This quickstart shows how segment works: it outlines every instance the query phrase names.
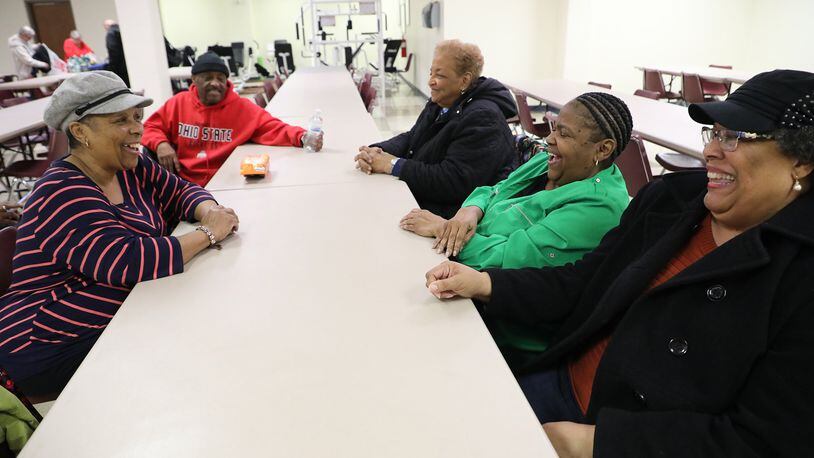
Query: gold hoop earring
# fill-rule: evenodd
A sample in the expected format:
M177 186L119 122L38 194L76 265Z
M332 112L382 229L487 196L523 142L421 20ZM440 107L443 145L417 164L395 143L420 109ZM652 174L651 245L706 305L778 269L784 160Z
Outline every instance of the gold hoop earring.
M792 189L796 192L801 192L802 190L802 186L797 176L793 176L794 178L794 183Z
M464 94L465 93L465 89L461 89L460 92L460 94Z
M84 142L84 146L87 148L91 147L89 145L89 141L86 139Z
M599 161L597 157L595 160L595 166L599 167L598 166Z

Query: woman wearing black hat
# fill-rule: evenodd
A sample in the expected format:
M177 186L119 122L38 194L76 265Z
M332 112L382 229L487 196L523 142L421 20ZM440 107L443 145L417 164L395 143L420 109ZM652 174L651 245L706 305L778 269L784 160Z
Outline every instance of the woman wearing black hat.
M53 398L59 393L112 318L135 284L183 272L184 264L198 253L229 236L239 225L233 210L218 205L207 191L168 172L140 151L142 108L151 104L152 100L132 93L120 78L110 71L84 73L65 81L54 93L44 115L47 125L67 133L71 153L62 160L55 161L34 186L19 223L11 284L6 294L0 298L0 367L6 369L25 394L41 399ZM169 234L180 219L200 222L195 231L177 237Z
M611 230L596 249L576 264L558 268L476 271L448 261L426 273L428 288L438 298L473 297L484 302L484 314L545 329L551 323L562 323L551 349L519 370L519 382L558 452L567 456L814 456L814 386L809 375L814 371L814 306L813 272L814 258L814 196L809 193L814 157L814 73L781 70L755 75L725 101L689 106L692 119L713 126L703 128L707 172L672 174L649 185L632 201L618 228Z

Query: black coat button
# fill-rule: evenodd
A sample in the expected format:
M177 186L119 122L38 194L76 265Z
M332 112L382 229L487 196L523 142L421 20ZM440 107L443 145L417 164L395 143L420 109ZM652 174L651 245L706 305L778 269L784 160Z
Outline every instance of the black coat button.
M709 300L714 301L719 301L725 298L727 293L725 288L721 285L715 285L707 288L706 294Z
M668 343L668 348L671 353L676 356L682 356L686 354L688 350L688 344L686 340L672 338Z

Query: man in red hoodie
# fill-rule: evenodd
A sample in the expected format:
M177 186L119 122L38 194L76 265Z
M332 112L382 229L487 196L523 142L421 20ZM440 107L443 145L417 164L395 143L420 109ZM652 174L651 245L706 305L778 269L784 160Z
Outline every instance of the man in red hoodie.
M234 92L232 83L228 79L229 71L222 59L213 53L206 53L197 59L192 68L193 84L188 91L182 92L171 98L145 122L142 145L155 152L161 165L189 181L204 186L218 170L237 146L249 141L265 145L302 146L307 132L301 127L291 126L272 116L249 99L242 98ZM322 146L322 134L313 140L317 152Z

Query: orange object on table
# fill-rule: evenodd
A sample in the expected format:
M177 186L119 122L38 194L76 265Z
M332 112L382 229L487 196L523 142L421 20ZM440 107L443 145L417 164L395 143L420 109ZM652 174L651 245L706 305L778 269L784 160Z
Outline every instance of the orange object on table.
M269 154L261 154L259 155L251 155L244 158L241 163L240 171L241 175L249 177L264 177L268 171L269 159Z

